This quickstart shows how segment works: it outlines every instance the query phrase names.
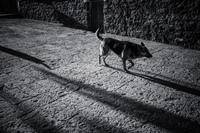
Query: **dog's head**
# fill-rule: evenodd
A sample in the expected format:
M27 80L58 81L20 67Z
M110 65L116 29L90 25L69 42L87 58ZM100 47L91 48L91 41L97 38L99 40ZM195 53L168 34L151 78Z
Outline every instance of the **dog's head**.
M141 43L140 47L141 45L140 50L140 54L145 57L150 58L152 57L152 54L150 54L149 50L146 48L143 42L141 42Z

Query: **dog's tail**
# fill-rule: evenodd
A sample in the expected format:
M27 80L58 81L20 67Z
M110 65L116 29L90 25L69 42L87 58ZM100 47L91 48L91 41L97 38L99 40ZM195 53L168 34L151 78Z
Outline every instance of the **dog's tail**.
M95 33L97 39L98 39L102 41L105 40L99 35L100 29L101 31L101 26L100 26Z

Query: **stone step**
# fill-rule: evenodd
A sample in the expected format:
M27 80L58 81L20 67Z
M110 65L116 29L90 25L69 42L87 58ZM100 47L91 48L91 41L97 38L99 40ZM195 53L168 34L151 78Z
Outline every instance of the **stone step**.
M13 13L15 14L0 14L0 19L3 18L22 18L22 15L18 13Z

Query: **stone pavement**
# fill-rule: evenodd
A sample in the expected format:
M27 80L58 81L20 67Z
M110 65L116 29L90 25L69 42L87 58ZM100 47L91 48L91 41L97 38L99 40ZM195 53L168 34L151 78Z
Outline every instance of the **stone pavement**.
M133 133L163 132L200 133L200 51L185 49L180 47L132 38L108 34L102 35L124 40L138 42L143 41L150 50L153 55L152 59L142 58L134 60L135 66L130 69L130 74L124 72L122 68L122 62L115 54L111 54L107 59L111 67L106 67L98 64L99 42L95 37L94 33L87 31L64 27L60 24L51 23L25 19L0 19L0 132L5 133L18 133L22 132L33 133L39 132L44 133L94 133L99 132L120 133L124 132Z

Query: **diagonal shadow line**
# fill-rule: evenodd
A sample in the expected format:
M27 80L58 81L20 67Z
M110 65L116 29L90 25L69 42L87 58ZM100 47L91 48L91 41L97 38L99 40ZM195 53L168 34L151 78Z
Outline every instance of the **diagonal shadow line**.
M15 50L1 46L0 47L0 51L3 51L4 52L15 56L21 58L35 63L40 64L44 66L49 69L51 69L51 67L44 63L45 61L39 59L29 55Z
M52 123L45 117L44 113L39 113L43 111L38 111L33 108L32 105L28 105L27 103L23 103L23 106L17 106L19 105L14 103L17 101L20 101L21 99L15 95L14 95L7 91L3 90L4 88L12 89L7 87L8 86L4 86L3 86L1 91L0 89L0 95L5 101L3 102L7 102L11 105L9 105L11 108L14 107L16 111L17 112L13 112L15 116L12 118L12 115L9 116L9 114L7 117L10 117L15 121L15 117L18 118L24 123L20 123L23 124L27 125L26 128L32 129L36 132L49 133L52 131L54 132L52 133L59 133L61 132L57 132L58 127L54 126L53 123ZM0 127L0 131L4 133L5 133L9 132L4 127L4 125L1 125ZM17 113L18 111L22 113ZM32 115L35 117L30 117ZM19 128L21 127L16 127L16 126L14 127ZM7 122L4 123L7 124ZM3 93L1 92L4 91Z
M95 100L98 102L100 102L112 107L117 110L125 113L130 116L128 117L134 118L132 119L138 118L144 122L144 124L149 123L151 123L155 125L165 129L169 131L186 133L189 132L200 132L200 125L197 121L193 121L188 118L183 116L179 116L175 114L165 110L161 108L158 108L153 106L134 99L119 95L119 94L107 91L89 84L86 84L80 81L78 81L60 76L56 74L41 68L34 68L39 71L40 71L49 76L50 79L60 84L65 85L69 84L69 83L76 86L80 86L78 90L73 90L75 92L82 95ZM67 88L71 90L73 89Z
M0 96L8 102L17 109L23 113L19 114L16 114L16 116L22 120L22 122L26 124L35 131L41 133L63 133L68 131L62 131L62 129L60 129L60 125L56 125L55 126L54 121L56 121L56 118L52 117L53 116L46 117L46 114L42 111L44 110L38 111L33 107L27 103L23 103L23 105L19 106L17 105L19 104L13 104L14 102L19 101L20 101L19 97L16 97L9 93L10 92L4 92L8 94L4 95L3 96L0 92ZM81 115L78 115L76 122L81 121L79 122L83 122L87 125L85 126L89 126L91 130L94 130L100 132L109 132L105 130L107 129L111 130L110 129L118 131L120 133L124 133L128 132L127 130L116 127L106 122L102 125L98 119L99 118L93 118L91 119ZM2 126L0 126L0 131L4 133L7 130ZM7 86L2 86L2 90L5 87ZM35 117L30 117L30 116L34 116ZM68 120L69 119L65 120L68 121ZM0 91L1 93L1 89ZM1 120L0 122L2 122ZM7 97L8 96L10 97Z
M55 9L57 8L55 8L53 13L57 21L58 21L66 27L78 29L83 29L84 30L88 28L82 24L78 22L73 18L68 16L61 12L57 10Z
M131 74L131 75L140 77L153 82L169 87L175 89L179 91L185 92L196 96L200 96L200 90L193 89L193 88L182 85L168 81L158 78L142 74L134 72L130 72L130 71L126 74ZM109 68L119 71L126 73L126 72L120 69L110 66L109 67Z

